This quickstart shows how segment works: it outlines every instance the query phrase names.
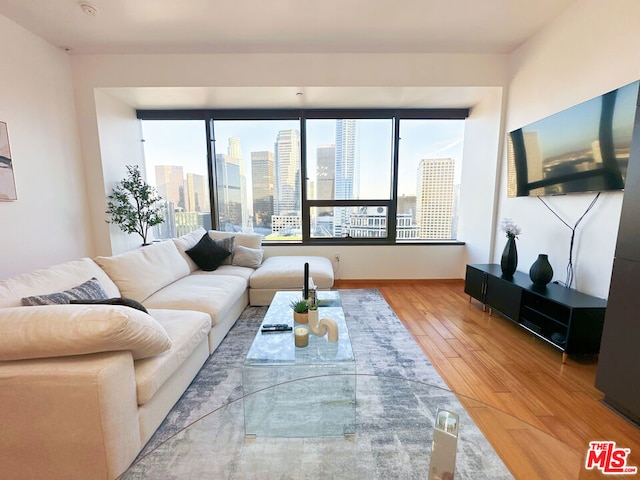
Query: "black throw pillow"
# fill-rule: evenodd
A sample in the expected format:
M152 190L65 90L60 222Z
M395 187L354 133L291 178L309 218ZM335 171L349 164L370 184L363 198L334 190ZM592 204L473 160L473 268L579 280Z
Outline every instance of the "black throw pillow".
M210 237L208 233L205 233L197 244L192 248L185 252L198 266L201 269L205 271L215 271L230 254L231 256L231 252L221 247Z
M70 304L97 304L120 305L130 307L141 311L145 313L149 313L148 312L145 307L139 302L133 299L124 297L116 297L103 300L84 299L70 300Z

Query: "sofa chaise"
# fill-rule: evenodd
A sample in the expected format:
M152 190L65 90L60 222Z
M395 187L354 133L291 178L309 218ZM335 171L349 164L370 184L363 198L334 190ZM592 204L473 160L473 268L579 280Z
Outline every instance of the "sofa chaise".
M160 242L116 256L79 259L0 281L0 463L3 479L115 479L129 466L249 303L251 279L257 275L258 303L269 304L269 289L301 289L303 265L307 262L315 282L322 288L331 288L333 281L332 263L324 257L288 256L262 260L259 235L199 230L177 239ZM202 271L186 252L194 247L205 233L217 240L233 237L233 249L239 255L249 252L248 267L233 256L213 271ZM23 306L23 300L62 294L77 295L87 283L97 284L103 295L95 302L112 302L103 299L128 299L134 305L94 303Z

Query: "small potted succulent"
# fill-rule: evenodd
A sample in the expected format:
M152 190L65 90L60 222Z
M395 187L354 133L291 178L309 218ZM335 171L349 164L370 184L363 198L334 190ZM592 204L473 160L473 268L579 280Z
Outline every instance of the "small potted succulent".
M290 306L293 311L294 321L297 323L308 324L308 314L309 306L307 301L303 299L298 299L300 300L295 300L290 303Z

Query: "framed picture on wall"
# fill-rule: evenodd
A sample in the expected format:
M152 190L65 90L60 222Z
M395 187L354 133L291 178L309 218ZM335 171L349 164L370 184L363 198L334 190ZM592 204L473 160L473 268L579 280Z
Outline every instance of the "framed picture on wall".
M10 150L7 124L4 122L0 122L0 201L10 201L17 200L16 188L11 155Z

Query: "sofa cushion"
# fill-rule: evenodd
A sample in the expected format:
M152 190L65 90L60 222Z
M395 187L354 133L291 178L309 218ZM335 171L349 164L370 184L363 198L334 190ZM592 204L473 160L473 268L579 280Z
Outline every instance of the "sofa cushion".
M129 298L123 297L117 297L113 298L99 300L86 300L88 299L72 300L69 302L72 304L94 304L117 305L125 306L139 310L145 313L149 313L146 309L141 303Z
M245 280L247 286L248 285L249 279L255 270L251 268L231 265L222 265L212 272L207 272L199 270L191 274L194 275L213 275L232 276L236 276L241 278Z
M230 310L245 293L247 286L247 281L239 276L223 275L215 275L215 272L203 272L203 274L190 275L177 281L157 292L145 300L145 305L148 309L152 308L158 309L193 310L208 313L211 317L211 325L215 326L218 319L224 318Z
M118 287L123 297L127 297L142 302L148 297L165 286L189 274L190 272L189 266L180 254L175 244L171 241L163 241L115 256L107 257L98 257L94 260L101 266Z
M327 289L333 287L334 277L333 267L330 260L324 257L316 256L276 256L267 258L263 261L261 266L254 272L250 279L250 287L253 289L278 289L289 290L298 288L302 289L304 282L304 264L309 262L309 274L317 288L322 289Z
M242 246L237 246L234 252L232 264L233 265L252 268L259 268L262 262L264 251L263 249L255 249Z
M124 350L130 350L134 359L144 358L158 354L170 348L171 342L164 328L151 316L137 310L122 306L86 305L49 305L51 306L17 307L0 309L0 329L3 333L0 337L0 361L66 356Z
M214 271L222 264L225 259L231 255L231 251L224 248L217 243L206 233L205 233L197 244L186 252L199 267L201 269L205 271Z
M21 304L25 306L68 304L73 300L78 300L82 299L91 300L102 300L107 299L107 295L97 279L94 277L71 289L60 292L43 295L38 295L21 298Z
M208 314L193 311L152 309L150 313L165 329L171 341L171 349L155 356L139 360L134 363L138 405L145 404L160 388L171 375L181 366L185 359L189 357L195 349L207 336L211 328L211 321Z
M4 280L0 280L0 307L16 307L21 305L21 299L28 296L48 294L67 290L93 277L97 278L105 292L110 297L121 296L118 288L102 269L92 260L88 258L76 260L41 269Z

